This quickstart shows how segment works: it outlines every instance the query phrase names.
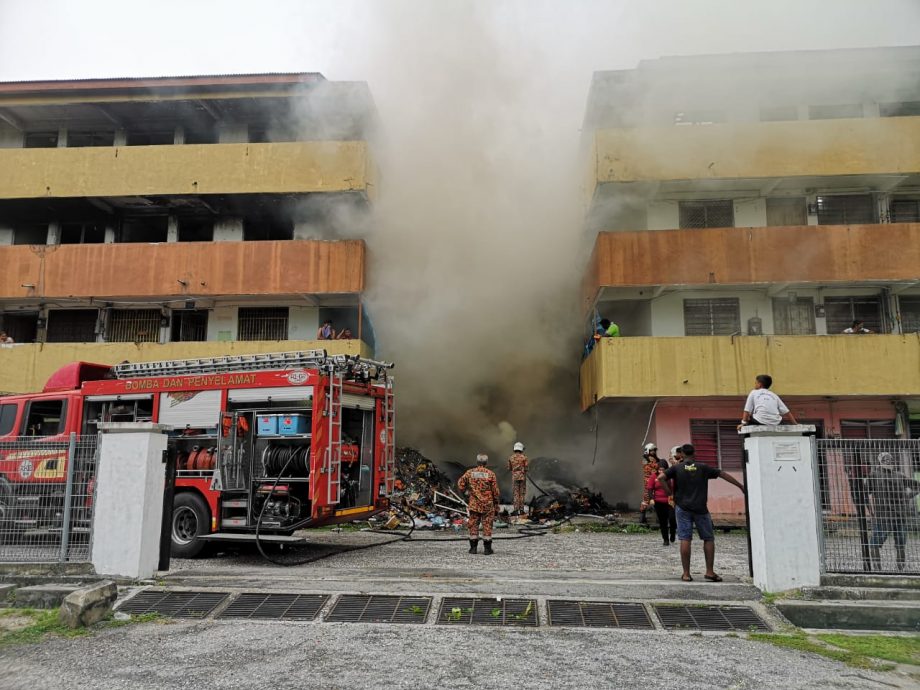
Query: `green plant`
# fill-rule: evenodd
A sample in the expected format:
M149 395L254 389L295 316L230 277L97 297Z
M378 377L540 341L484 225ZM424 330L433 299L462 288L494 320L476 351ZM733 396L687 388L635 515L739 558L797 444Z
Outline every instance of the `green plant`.
M89 630L85 628L72 629L60 622L59 615L59 609L42 610L26 609L16 609L11 612L4 612L4 616L17 614L32 618L32 622L29 626L0 634L0 646L35 643L40 641L47 635L52 635L64 637L75 637L87 634Z
M904 664L920 666L920 637L914 636L868 635L851 635L832 633L824 633L816 635L820 640L833 646L845 649L857 654Z

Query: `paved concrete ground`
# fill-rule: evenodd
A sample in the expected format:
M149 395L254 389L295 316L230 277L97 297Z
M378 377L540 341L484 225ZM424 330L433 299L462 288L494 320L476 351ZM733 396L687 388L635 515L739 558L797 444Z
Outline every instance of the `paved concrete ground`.
M283 557L295 561L327 557L286 568L268 564L254 550L228 551L209 559L175 561L160 583L169 587L190 589L211 588L234 591L413 593L430 595L469 594L540 597L542 627L528 630L435 626L433 613L427 625L198 621L154 622L102 631L90 638L51 641L28 647L0 648L0 688L228 688L261 686L283 688L532 688L843 688L912 687L903 677L859 671L825 659L722 634L548 628L542 601L548 597L657 601L678 600L743 602L765 613L747 575L746 538L742 534L717 535L717 569L726 578L724 583L681 583L678 546L662 547L656 534L569 533L497 542L495 556L469 555L464 542L401 542L369 549L353 549L388 538L368 533L310 532L310 546ZM697 541L692 572L702 575L702 552Z
M608 630L557 629L517 630L329 623L183 622L164 624L154 622L105 631L93 637L47 642L41 645L0 650L0 685L11 690L37 688L71 690L76 687L108 689L211 688L269 687L274 688L405 688L413 690L432 688L681 688L687 690L721 688L874 688L911 687L903 677L856 670L825 659L738 638Z

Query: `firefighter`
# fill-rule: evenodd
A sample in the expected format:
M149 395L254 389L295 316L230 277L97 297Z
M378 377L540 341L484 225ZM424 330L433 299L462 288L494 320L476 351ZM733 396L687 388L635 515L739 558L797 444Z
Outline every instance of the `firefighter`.
M520 442L516 442L513 447L513 454L508 458L507 469L511 472L513 492L513 514L523 514L526 494L526 484L529 461L527 457L524 453L524 444Z
M489 555L493 554L492 545L492 531L494 519L499 507L499 489L495 473L485 466L488 460L488 456L484 454L477 454L477 467L467 470L458 481L458 486L461 492L468 492L468 499L469 517L468 521L470 549L469 554L477 553L479 538L479 522L482 526L484 546L484 554Z

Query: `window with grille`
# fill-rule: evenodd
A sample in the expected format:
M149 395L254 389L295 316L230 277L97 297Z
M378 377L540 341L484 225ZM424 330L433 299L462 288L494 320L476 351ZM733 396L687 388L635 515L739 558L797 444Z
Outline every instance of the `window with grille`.
M174 144L175 138L175 132L174 128L164 128L156 130L128 130L126 133L126 145L131 146L160 145L170 145Z
M809 119L813 120L826 119L853 118L863 118L863 107L859 102L854 104L843 104L827 105L809 106Z
M878 216L873 195L869 194L862 195L844 195L822 196L817 197L818 224L823 225L829 224L834 225L878 223Z
M23 141L24 148L53 148L57 147L58 141L58 131L38 131L36 132L26 132Z
M851 327L854 321L859 320L864 323L864 327L874 332L883 332L880 300L876 297L826 297L824 301L825 306L827 334L841 334L845 329Z
M171 340L175 342L194 342L205 341L207 338L207 326L208 314L207 310L189 310L185 311L174 311L172 315L172 335Z
M894 420L841 420L841 437L847 439L892 439L896 438Z
M79 131L69 130L67 134L67 147L105 147L114 145L114 130L86 131Z
M88 310L50 310L48 314L46 340L48 342L94 342L96 338L96 327L98 316L98 309Z
M37 328L38 312L30 313L7 313L2 315L2 329L9 336L13 338L16 343L28 343L35 342L37 333Z
M768 226L784 226L807 225L807 210L805 197L777 197L766 199L766 217Z
M238 323L238 340L245 341L274 340L288 340L288 326L289 308L240 308Z
M105 239L105 226L100 223L63 223L60 228L60 244L76 244L103 243Z
M106 332L106 341L111 342L159 342L159 332L161 317L160 309L119 310L111 311Z
M689 336L728 335L740 332L740 303L738 298L719 298L717 299L684 299L684 310L685 334Z
M920 222L920 199L904 198L893 198L890 203L890 218L892 223L916 223Z
M695 456L697 460L726 471L743 471L743 437L737 433L738 420L690 420L691 442L695 449Z
M708 200L706 201L679 201L679 216L680 228L701 228L734 227L734 217L733 202L729 200Z
M913 333L920 332L920 297L909 297L899 296L899 311L900 315L902 332L907 333Z
M881 117L893 117L920 116L920 101L909 101L905 102L879 103L879 112Z

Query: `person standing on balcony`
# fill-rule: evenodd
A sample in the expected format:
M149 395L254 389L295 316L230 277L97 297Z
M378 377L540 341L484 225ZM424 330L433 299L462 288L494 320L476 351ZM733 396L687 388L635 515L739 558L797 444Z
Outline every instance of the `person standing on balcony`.
M318 330L317 335L317 340L332 340L336 338L336 332L333 327L333 321L327 319Z
M602 337L620 337L620 329L618 325L605 318L600 321L600 325L603 330Z
M693 580L690 571L692 531L695 525L699 537L704 543L704 552L706 568L705 579L712 582L721 582L722 578L714 572L714 528L708 508L708 481L720 477L733 484L745 492L744 486L732 476L708 465L696 462L694 457L695 449L691 444L683 444L682 449L684 461L669 468L658 475L658 482L669 495L673 494L676 505L677 536L680 541L680 551L683 573L681 578L685 583ZM670 488L673 479L674 489Z
M15 341L12 337L8 336L6 332L0 331L0 345L10 345L15 343Z
M348 328L344 328L336 337L336 339L342 339L349 340L353 338L352 331Z
M741 430L742 426L749 425L777 426L785 420L792 424L798 423L795 417L778 395L769 390L772 385L772 377L767 374L760 374L755 377L754 389L749 393L744 408L742 419L737 428Z
M843 334L867 334L872 333L872 331L864 327L864 322L860 320L854 320L851 326L843 330Z

